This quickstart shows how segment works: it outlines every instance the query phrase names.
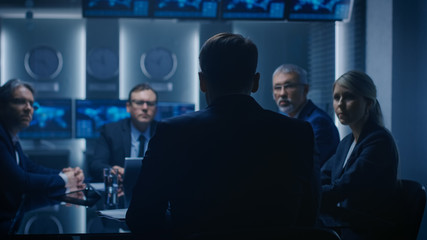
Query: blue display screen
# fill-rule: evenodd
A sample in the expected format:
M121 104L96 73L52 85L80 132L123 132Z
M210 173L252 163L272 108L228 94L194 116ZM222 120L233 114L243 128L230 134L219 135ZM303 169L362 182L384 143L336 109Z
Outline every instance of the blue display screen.
M242 19L252 20L250 19L263 20L283 20L285 17L285 0L223 0L221 10L221 18L224 19L237 20Z
M99 137L99 129L105 124L121 120L130 116L126 109L126 100L118 100L114 99L108 100L95 100L76 100L76 105L75 109L76 113L76 125L75 138L95 138Z
M72 103L71 99L40 99L35 102L35 104L39 105L39 110L34 111L33 118L30 124L30 126L19 133L19 137L23 139L64 139L72 137Z
M139 17L148 17L149 13L149 0L83 0L82 6L83 16L86 17Z
M351 11L352 4L352 0L290 0L289 9L289 20L322 20L329 21L344 20L348 18Z
M219 0L153 0L153 17L162 18L171 18L204 19L213 19L217 18L218 14Z
M76 118L76 125L75 138L85 138L89 139L94 138L98 138L100 134L99 129L105 124L118 121L122 119L130 117L130 115L126 109L126 100L104 100L99 99L95 100L76 100L75 114ZM167 102L157 102L157 111L155 119L159 121L164 119L181 115L190 112L194 112L195 108L194 104L187 103Z
M191 112L195 112L195 105L190 103L186 103L168 102L159 102L157 106L157 113L155 117L155 119L159 121L167 118L174 117Z

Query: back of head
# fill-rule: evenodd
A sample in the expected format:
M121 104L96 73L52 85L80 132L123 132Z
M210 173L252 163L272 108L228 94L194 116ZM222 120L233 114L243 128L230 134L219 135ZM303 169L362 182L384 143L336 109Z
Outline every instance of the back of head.
M378 101L377 100L377 90L375 85L373 81L370 76L363 72L359 71L352 70L345 73L341 76L335 81L334 86L338 84L348 89L355 94L363 97L370 101L371 101L370 118L372 118L375 122L381 126L383 126L383 121L382 112Z
M276 69L273 73L273 77L277 75L278 74L295 74L298 78L299 82L303 84L308 84L307 78L307 74L306 70L296 65L292 64L283 64L276 68Z
M199 55L199 59L201 71L207 79L210 87L223 91L238 91L250 89L253 78L256 72L258 56L258 51L256 45L250 40L238 34L226 33L219 33L208 39L203 45Z

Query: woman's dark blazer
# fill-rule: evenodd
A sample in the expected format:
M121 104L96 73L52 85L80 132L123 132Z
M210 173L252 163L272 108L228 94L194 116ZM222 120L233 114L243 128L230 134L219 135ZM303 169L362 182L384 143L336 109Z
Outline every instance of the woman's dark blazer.
M335 155L327 161L321 170L322 196L322 211L329 211L338 205L347 209L381 216L384 212L387 206L388 199L394 194L397 180L398 154L397 148L393 138L389 131L375 123L373 120L369 119L363 128L359 139L347 163L343 169L344 162L350 147L354 140L353 134L348 134L339 144Z

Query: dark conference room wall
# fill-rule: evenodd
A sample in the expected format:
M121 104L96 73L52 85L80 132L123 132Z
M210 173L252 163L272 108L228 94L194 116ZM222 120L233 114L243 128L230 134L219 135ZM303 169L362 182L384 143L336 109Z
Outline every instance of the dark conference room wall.
M399 147L400 160L399 173L401 177L415 180L427 187L427 149L426 145L427 131L427 101L426 97L427 87L427 14L427 1L423 0L413 0L409 5L407 1L393 0L393 48L392 71L393 87L392 104L392 132L396 139ZM427 239L427 209L425 212L418 239Z

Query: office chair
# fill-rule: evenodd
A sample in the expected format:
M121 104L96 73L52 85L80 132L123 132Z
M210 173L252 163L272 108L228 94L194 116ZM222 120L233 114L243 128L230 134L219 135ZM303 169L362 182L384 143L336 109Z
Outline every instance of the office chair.
M342 228L340 233L342 238L345 239L345 232L347 231L349 236L355 233L372 237L376 239L388 239L411 240L416 240L423 216L426 203L426 192L424 186L414 180L402 179L398 180L396 192L393 199L390 201L387 214L383 216L375 216L368 213L345 208L340 208L340 215L346 215L347 220L350 220L348 228Z
M417 237L423 216L426 203L426 194L425 187L418 182L411 180L406 179L402 179L398 181L396 205L395 207L396 213L395 217L396 225L396 235L394 236L399 236L399 239L411 239L415 240Z

